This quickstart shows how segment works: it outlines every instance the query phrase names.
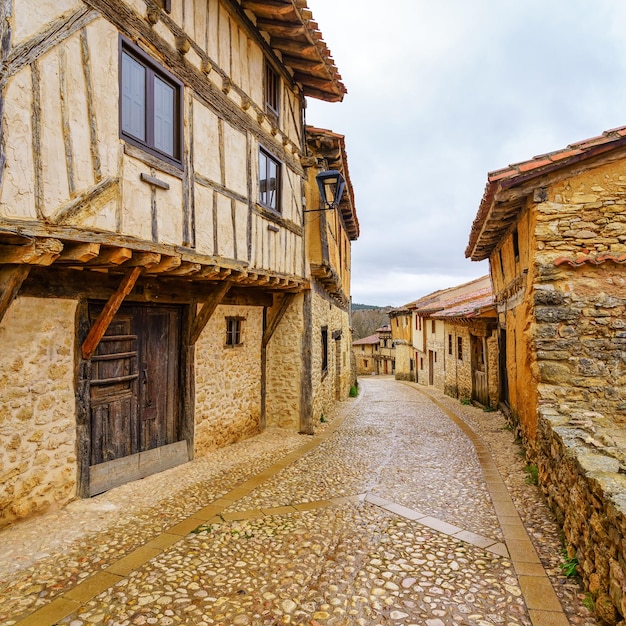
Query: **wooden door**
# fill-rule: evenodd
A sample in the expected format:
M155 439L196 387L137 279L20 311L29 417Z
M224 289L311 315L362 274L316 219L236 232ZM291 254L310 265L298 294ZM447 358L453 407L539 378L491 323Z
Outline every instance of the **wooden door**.
M179 307L126 305L121 307L107 330L91 360L89 387L91 440L90 465L90 494L98 493L114 486L160 470L161 458L141 459L141 454L181 441L179 422L181 311ZM174 454L162 455L172 467L174 455L180 463L187 460L185 446L178 446ZM93 306L90 310L90 319L95 319L101 307Z
M489 400L486 359L486 343L485 338L472 335L470 338L471 348L472 387L472 398L484 406L489 406Z
M428 351L429 363L429 385L434 385L434 352L432 351Z

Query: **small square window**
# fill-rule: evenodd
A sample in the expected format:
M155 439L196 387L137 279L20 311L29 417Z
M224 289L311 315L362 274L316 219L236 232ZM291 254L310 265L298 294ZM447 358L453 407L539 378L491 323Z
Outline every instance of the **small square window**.
M259 202L264 206L280 212L281 165L281 163L268 154L265 150L261 149L259 153Z
M122 39L120 58L120 134L124 140L174 164L182 166L182 84L138 48Z
M226 346L238 346L243 345L243 319L236 317L226 317Z

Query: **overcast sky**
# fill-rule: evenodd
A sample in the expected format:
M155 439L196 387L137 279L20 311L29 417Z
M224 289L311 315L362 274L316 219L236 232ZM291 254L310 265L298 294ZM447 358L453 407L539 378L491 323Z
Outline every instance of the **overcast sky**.
M465 259L464 252L487 179L486 173L626 124L626 8L621 0L368 0L308 0L310 7L349 92L342 103L324 103L309 98L306 123L344 133L361 232L360 239L352 244L352 296L355 303L398 306L438 289L453 286L488 273L488 262L475 263Z

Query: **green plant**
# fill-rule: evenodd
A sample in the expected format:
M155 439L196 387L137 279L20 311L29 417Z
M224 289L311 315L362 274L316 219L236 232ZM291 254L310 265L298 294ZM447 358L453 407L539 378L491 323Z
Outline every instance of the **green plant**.
M532 464L528 464L524 469L524 470L528 475L525 482L528 484L538 485L539 482L538 477L538 469L536 465Z
M576 575L577 571L577 567L579 563L577 557L575 556L569 558L567 550L568 549L564 548L561 553L563 558L563 562L560 566L563 573L567 578L572 577Z
M595 602L593 596L589 591L585 596L582 601L583 606L585 606L588 610L593 612L595 608Z
M353 398L358 396L358 387L355 385L354 385L350 387L349 396L349 397Z
M483 411L486 412L493 412L497 410L496 408L490 405L487 405L483 407Z
M320 421L322 423L328 422L327 421L327 419L323 412L322 414L321 412Z
M465 397L460 399L460 403L464 405L471 405L472 403L472 402L471 398Z

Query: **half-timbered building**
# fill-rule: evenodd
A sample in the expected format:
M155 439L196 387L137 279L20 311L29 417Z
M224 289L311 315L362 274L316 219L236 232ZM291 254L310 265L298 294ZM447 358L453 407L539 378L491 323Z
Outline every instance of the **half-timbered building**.
M174 465L274 424L312 433L311 378L301 359L305 337L305 293L309 290L304 230L305 173L301 160L306 153L303 111L306 96L340 102L346 90L304 0L1 0L0 5L1 78L0 211L0 525L78 496L87 496Z

